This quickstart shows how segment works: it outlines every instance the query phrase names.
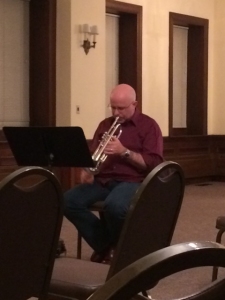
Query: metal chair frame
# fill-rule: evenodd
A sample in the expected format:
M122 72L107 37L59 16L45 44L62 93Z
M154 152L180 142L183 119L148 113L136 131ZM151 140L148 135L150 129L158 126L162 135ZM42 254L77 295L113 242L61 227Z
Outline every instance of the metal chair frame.
M217 243L221 243L222 239L222 236L225 231L225 216L219 216L216 221L216 228L219 230L216 236L216 241ZM213 268L212 277L212 281L216 280L218 275L218 268L219 270L218 266L214 266Z
M225 267L225 247L215 242L200 242L192 241L171 246L161 249L144 257L141 258L128 266L112 277L100 288L87 299L90 300L119 300L142 299L147 299L141 296L136 297L137 294L162 279L173 274L185 270L200 267L219 265L217 266ZM215 282L204 287L194 294L185 296L175 300L223 300L225 292L225 279L218 282Z

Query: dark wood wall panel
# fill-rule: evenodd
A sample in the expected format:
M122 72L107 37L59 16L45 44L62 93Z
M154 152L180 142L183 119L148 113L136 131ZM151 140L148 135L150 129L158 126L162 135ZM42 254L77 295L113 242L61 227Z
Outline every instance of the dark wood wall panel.
M215 176L215 164L213 159L205 155L203 155L199 156L196 155L188 157L188 156L181 158L175 158L171 160L178 162L182 167L184 171L186 180L187 179L196 178L210 177Z
M218 174L219 178L224 177L225 177L225 141L224 136L217 136L214 138L214 142L211 141L211 145L212 145L216 148L214 149L216 154L215 163L217 172L217 176Z
M220 176L225 177L225 154L219 154L216 162L217 175Z
M30 90L30 126L54 126L56 118L56 0L52 0L48 1L44 0L32 0L30 4L30 80L29 84Z
M179 163L182 167L184 171L186 179L192 179L213 178L217 175L217 171L216 167L217 163L217 147L216 136L195 136L191 137L184 137L164 138L164 153L165 159L175 161ZM225 139L224 135L222 139Z
M225 135L213 135L209 136L178 137L164 137L164 155L165 159L174 161L180 164L184 171L187 182L202 182L210 180L216 180L225 181ZM0 130L0 178L2 178L14 170L18 167L6 140L5 139L3 134ZM79 178L80 168L55 168L54 171L61 183L64 190L68 189L72 186L79 183Z

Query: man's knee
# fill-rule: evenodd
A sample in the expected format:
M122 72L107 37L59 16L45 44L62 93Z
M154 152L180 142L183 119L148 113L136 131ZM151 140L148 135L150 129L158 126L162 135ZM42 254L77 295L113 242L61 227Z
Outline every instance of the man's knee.
M64 214L66 215L70 213L71 211L75 210L79 207L79 203L78 199L75 194L76 194L74 190L75 189L73 189L66 191L64 194Z
M71 207L70 203L71 201L70 196L69 198L67 194L64 194L64 215L67 216L69 215L71 211Z
M81 189L82 188L78 186L69 190L64 193L64 211L66 212L77 211L81 211L88 208L89 197L87 197L87 193Z
M114 200L107 202L105 206L104 211L106 215L111 217L112 218L120 219L124 219L127 213L128 209L127 205L126 205L120 201L112 201Z

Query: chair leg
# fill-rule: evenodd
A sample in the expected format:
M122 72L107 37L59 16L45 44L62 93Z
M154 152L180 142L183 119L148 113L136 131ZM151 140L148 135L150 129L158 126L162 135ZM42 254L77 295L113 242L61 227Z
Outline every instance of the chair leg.
M77 259L81 259L82 244L82 238L79 232L78 231L77 238Z
M217 279L218 273L218 267L216 266L213 267L212 277L212 281L215 281ZM216 242L219 243L221 243L222 235L225 231L225 230L221 229L220 229L217 234L216 238Z
M213 267L212 277L212 281L215 281L217 279L218 273L218 267Z

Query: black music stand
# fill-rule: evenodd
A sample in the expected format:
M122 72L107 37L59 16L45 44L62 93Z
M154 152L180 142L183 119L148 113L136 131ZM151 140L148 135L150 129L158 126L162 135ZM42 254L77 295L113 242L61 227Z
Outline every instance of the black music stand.
M19 166L44 166L49 168L54 167L94 167L94 165L88 146L84 133L81 127L3 127L3 130L16 161Z

